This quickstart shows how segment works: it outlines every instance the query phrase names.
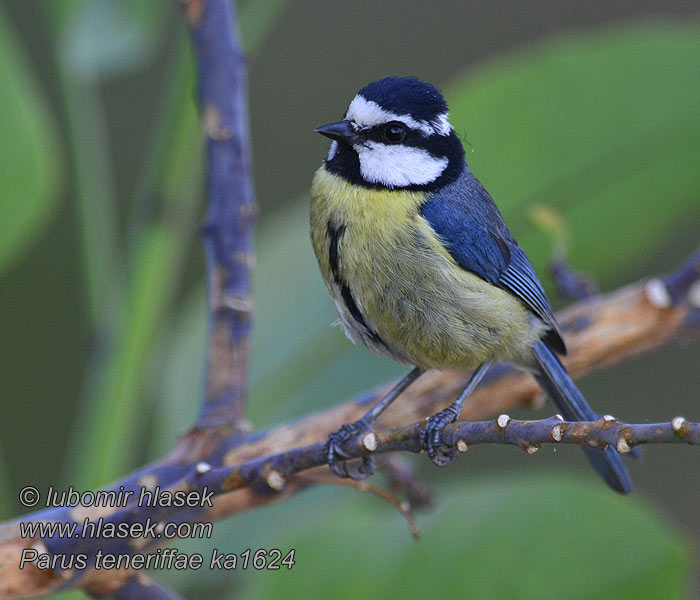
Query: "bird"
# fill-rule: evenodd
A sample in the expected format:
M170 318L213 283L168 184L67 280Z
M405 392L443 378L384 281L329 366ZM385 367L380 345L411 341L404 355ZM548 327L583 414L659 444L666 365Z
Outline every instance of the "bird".
M427 420L420 434L421 445L435 465L447 466L458 452L442 443L441 432L447 424L457 420L468 397L494 363L504 362L531 373L567 421L587 421L599 419L570 377L558 356L567 353L562 332L530 260L511 234L491 196L469 169L462 144L449 120L448 105L438 87L414 77L391 76L369 83L354 96L341 120L317 127L315 131L332 140L329 151L313 178L310 208L310 236L320 271L347 338L414 368L404 377L359 420L345 425L329 436L325 448L327 462L335 475L357 479L368 477L375 469L371 455L363 457L360 468L349 469L345 446L356 436L368 432L384 410L427 370L476 370L455 402ZM583 448L588 460L611 488L626 495L632 489L631 478L615 448Z

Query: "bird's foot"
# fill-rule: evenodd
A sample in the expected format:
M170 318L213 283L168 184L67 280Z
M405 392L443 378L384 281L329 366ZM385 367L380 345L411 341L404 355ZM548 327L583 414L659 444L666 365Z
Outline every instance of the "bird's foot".
M361 419L353 423L343 425L339 430L330 434L325 446L326 460L333 473L339 477L360 480L366 479L374 473L375 469L374 457L370 454L361 457L359 466L348 468L348 461L351 457L345 449L348 443L370 430L370 426L365 420Z
M457 420L459 415L456 409L451 406L429 418L421 432L420 437L420 443L422 448L427 451L430 459L435 465L441 467L446 466L452 462L458 454L458 450L454 447L450 448L446 447L442 441L442 432L445 426Z

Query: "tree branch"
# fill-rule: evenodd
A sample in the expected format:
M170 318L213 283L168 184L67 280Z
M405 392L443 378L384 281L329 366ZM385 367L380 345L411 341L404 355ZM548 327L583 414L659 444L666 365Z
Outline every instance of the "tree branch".
M200 101L203 125L207 140L207 171L208 211L202 234L205 248L210 318L203 401L199 417L199 426L238 425L244 416L252 307L250 288L251 267L253 260L253 227L256 211L251 180L247 101L247 64L236 32L236 15L230 0L187 0L184 4L198 65Z
M544 444L571 444L591 446L602 450L611 445L622 454L629 453L634 446L645 444L678 443L692 445L700 443L700 423L689 422L682 416L663 423L626 424L607 414L597 421L583 422L567 422L559 415L543 420L514 420L504 413L493 420L476 422L457 422L446 426L442 438L447 447L455 447L461 452L466 452L471 446L481 444L504 444L517 446L532 455ZM232 467L195 471L174 488L184 490L209 490L221 494L245 488L267 489L277 492L284 490L287 478L300 472L325 465L325 443L316 443L276 454L252 459ZM369 433L345 449L353 459L366 455L401 451L417 453L422 452L419 438L424 423L421 421L410 425ZM154 518L160 519L173 517L171 509L159 511Z

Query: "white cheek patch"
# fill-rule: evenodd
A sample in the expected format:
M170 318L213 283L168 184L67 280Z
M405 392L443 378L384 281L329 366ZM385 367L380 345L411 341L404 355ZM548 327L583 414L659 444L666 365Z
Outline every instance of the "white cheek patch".
M412 129L420 131L425 135L429 136L437 134L443 136L449 135L452 129L448 121L447 113L440 114L434 121L417 120L406 114L401 115L384 109L378 104L358 94L351 103L346 114L345 119L352 121L362 127L367 128L393 121L400 121Z
M359 157L361 175L367 182L380 184L389 187L402 187L427 184L437 179L447 167L449 160L444 157L435 157L425 150L421 148L399 145L386 145L378 142L370 141L363 145L353 145Z

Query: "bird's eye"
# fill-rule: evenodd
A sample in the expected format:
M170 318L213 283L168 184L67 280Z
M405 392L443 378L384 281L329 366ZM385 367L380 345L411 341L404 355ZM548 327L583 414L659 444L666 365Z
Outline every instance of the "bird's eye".
M387 142L392 144L396 144L402 141L406 135L406 130L405 126L401 123L394 121L386 124L384 128L384 137Z

